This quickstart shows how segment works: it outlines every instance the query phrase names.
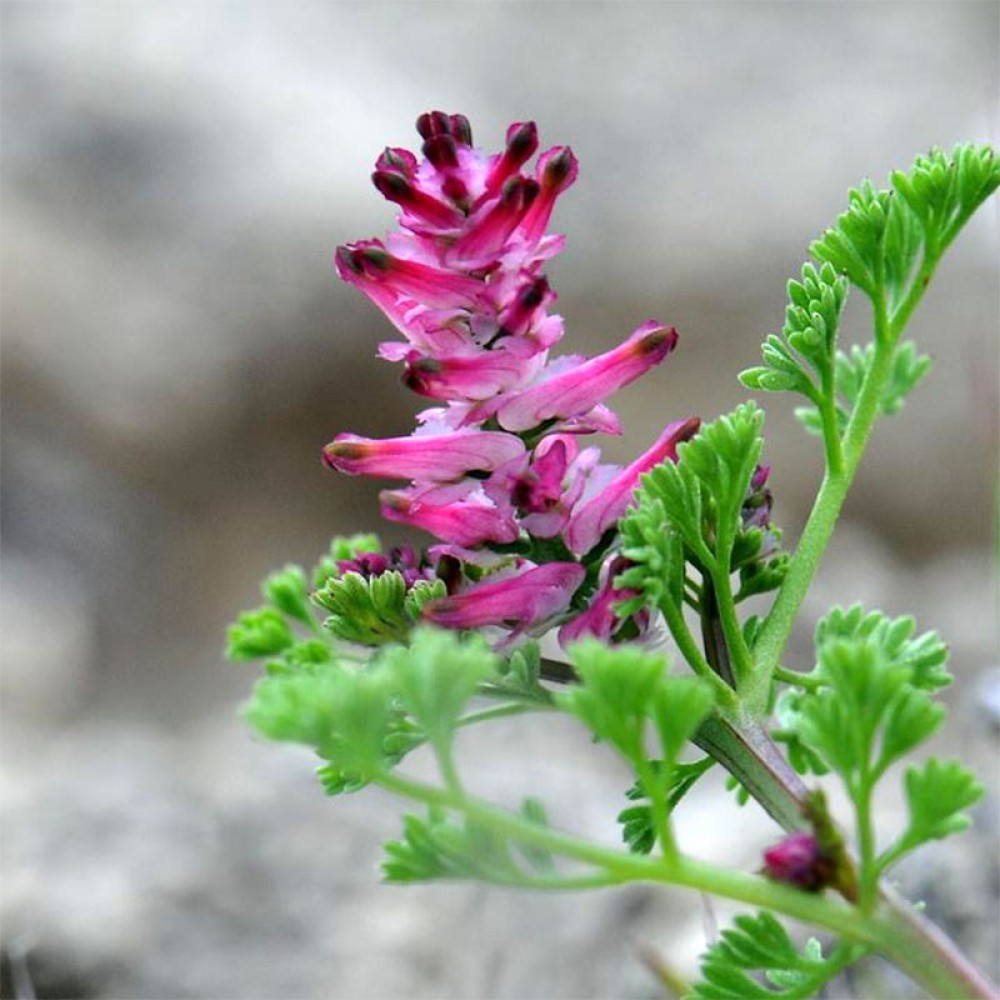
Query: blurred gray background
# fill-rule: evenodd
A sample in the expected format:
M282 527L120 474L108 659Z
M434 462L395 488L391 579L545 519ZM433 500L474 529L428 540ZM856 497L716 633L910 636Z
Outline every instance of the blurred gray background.
M39 996L136 998L655 997L659 989L638 954L652 947L688 973L714 918L693 895L640 888L588 897L539 897L468 886L395 889L378 885L379 842L399 831L398 805L375 794L327 802L314 782L308 754L254 743L235 714L253 671L220 661L226 623L257 601L260 576L289 559L310 564L333 534L379 529L375 484L323 470L318 450L340 430L376 435L407 433L420 401L398 389L397 371L373 356L389 324L332 271L335 244L384 233L393 216L367 179L383 145L416 146L415 116L433 108L469 115L479 145L498 149L508 122L535 118L545 146L569 142L581 160L580 178L556 211L569 248L549 269L568 328L564 351L607 350L650 316L676 325L683 339L669 362L615 399L627 431L605 454L626 461L675 418L715 415L747 396L734 376L757 360L759 339L782 323L785 281L799 270L808 242L843 209L847 188L868 175L878 182L933 144L996 140L1000 7L998 3L7 3L1 4L3 121L3 926L15 973L24 952ZM991 537L997 469L998 215L995 199L970 226L943 266L912 331L937 365L901 415L881 425L790 656L806 664L811 623L832 602L864 601L940 629L953 648L955 716L939 747L997 773L996 594ZM508 722L469 740L470 781L504 802L530 790L546 796L554 821L611 841L628 776L572 727ZM956 850L933 847L902 878L984 965L996 971L996 799ZM777 520L796 538L820 471L815 448L794 422L790 398L767 399ZM697 794L680 820L697 852L751 867L773 833L752 806L740 814L714 787ZM866 334L866 310L852 302L847 336ZM904 995L907 987L882 970L878 994ZM887 798L886 829L899 821Z

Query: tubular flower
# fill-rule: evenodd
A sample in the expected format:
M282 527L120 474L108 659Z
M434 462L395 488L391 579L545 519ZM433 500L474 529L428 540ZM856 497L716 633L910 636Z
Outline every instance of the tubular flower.
M551 562L540 566L527 563L509 575L489 577L457 594L430 601L423 609L424 616L433 622L453 628L472 628L493 625L509 627L522 631L566 609L575 591L583 581L586 569L578 563Z
M371 299L403 338L379 344L380 357L404 365L403 385L440 405L417 416L419 427L411 436L377 440L341 433L323 450L324 463L345 473L406 480L409 486L381 493L383 517L423 529L439 539L437 573L447 583L450 596L426 605L424 615L449 628L499 624L518 633L565 621L576 590L593 588L597 562L610 564L609 535L629 503L639 476L659 461L676 458L676 444L697 430L696 419L671 425L649 451L626 468L599 464L599 449L578 447L577 435L621 432L617 417L603 401L660 363L677 345L676 331L650 320L619 345L589 360L571 355L550 360L549 351L564 335L564 319L550 310L557 297L543 271L545 262L564 248L564 237L546 232L557 200L578 178L578 162L569 146L554 146L533 159L540 146L534 122L517 122L508 127L503 150L492 155L474 146L467 118L433 110L419 117L420 155L401 148L387 147L377 160L371 181L383 197L399 206L398 228L383 239L362 240L339 247L334 258L338 275ZM612 637L616 594L606 579L574 630Z

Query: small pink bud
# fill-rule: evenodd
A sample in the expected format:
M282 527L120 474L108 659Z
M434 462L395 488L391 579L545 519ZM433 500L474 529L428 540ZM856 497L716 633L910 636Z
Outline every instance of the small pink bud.
M818 892L830 884L834 874L834 863L822 850L814 834L800 831L789 835L773 847L764 852L764 867L762 873L772 880L796 886L810 892Z

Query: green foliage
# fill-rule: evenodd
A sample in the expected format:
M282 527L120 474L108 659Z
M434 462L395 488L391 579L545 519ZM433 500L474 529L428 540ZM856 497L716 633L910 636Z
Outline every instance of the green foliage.
M976 210L1000 185L1000 164L990 146L956 145L950 156L938 147L918 157L909 172L895 171L890 178L895 192L920 224L928 253L940 252L949 244Z
M280 612L270 607L265 607L241 614L236 623L228 629L228 642L225 655L232 660L249 660L281 653L293 644L294 637L290 627Z
M784 928L771 913L761 912L755 916L741 915L734 918L734 926L723 931L718 942L707 951L701 962L701 981L694 985L686 1000L800 1000L814 996L817 990L844 966L834 957L824 958L818 940L810 939L801 951L797 949Z
M620 523L622 554L634 564L618 578L618 586L639 591L642 596L620 605L618 614L631 614L646 603L662 609L666 602L679 612L684 602L685 564L691 560L701 570L715 571L722 578L737 568L741 574L741 595L746 596L774 588L783 576L786 561L778 556L767 563L759 562L768 535L759 528L743 528L741 514L763 445L762 430L764 414L754 403L746 403L702 428L697 437L679 445L677 462L665 461L644 476L634 504ZM770 532L772 542L778 533Z
M751 529L738 536L738 543L745 538L753 547L754 555L745 559L738 567L740 585L734 599L738 603L753 596L770 592L780 587L788 571L790 560L788 553L780 552L768 559L763 559L759 556L765 545L766 533L758 529ZM780 537L780 533L776 530L771 534Z
M648 802L648 793L639 781L625 792L627 799L641 803L628 807L620 812L617 819L622 826L622 839L633 853L647 854L651 852L656 842L656 831L651 807ZM715 763L713 758L707 756L692 762L676 762L670 770L670 780L666 787L667 811L672 812L687 793L696 783ZM662 761L657 760L650 762L655 775L662 780L664 770Z
M642 755L643 736L654 695L664 680L667 667L665 657L628 646L609 648L594 639L580 643L570 648L570 659L580 679L580 685L557 695L557 704L582 720L597 738L611 744L629 760L633 762Z
M412 631L409 645L387 646L366 665L337 662L331 649L313 641L292 647L293 654L269 666L268 676L258 683L245 714L251 725L265 738L303 743L314 748L326 762L319 770L319 777L328 795L351 791L394 766L412 749L429 740L438 750L448 747L463 709L482 681L496 671L500 661L481 638L421 627Z
M887 226L891 200L889 192L874 189L869 181L864 181L860 188L850 190L848 197L848 210L838 217L835 225L810 245L810 254L823 264L831 266L837 273L847 276L851 283L873 297L882 280L883 268L883 241Z
M789 727L856 793L872 784L897 759L932 734L943 719L945 709L931 701L926 692L913 686L908 668L887 659L878 645L871 641L844 640L838 638L825 643L820 652L819 673L824 682L823 687L801 693L796 704L797 712Z
M918 355L913 341L904 341L894 348L892 367L878 402L878 410L883 415L893 415L902 408L905 398L923 379L930 370L931 360L927 355ZM840 433L844 432L865 380L875 360L875 345L870 343L864 349L854 344L849 354L837 350L835 361L835 376L836 414ZM822 417L815 405L796 408L795 414L809 432L819 435L823 433Z
M455 724L480 683L497 668L499 660L480 635L472 635L462 638L457 634L424 626L413 630L409 647L395 646L387 648L377 660L378 666L389 672L393 679L393 689L405 709L437 748L450 744Z
M262 590L268 603L285 615L311 628L315 627L315 621L309 602L309 583L305 573L301 567L289 564L283 569L267 577L262 585Z
M821 662L819 669L804 678L813 691L790 690L782 692L774 708L778 724L773 736L787 746L790 763L801 773L825 774L831 767L846 778L848 757L866 747L872 751L878 732L882 732L882 754L900 755L895 748L906 745L911 738L920 743L939 723L944 711L925 696L952 683L946 667L948 651L935 631L916 635L916 622L910 615L892 619L878 611L867 612L859 603L847 609L835 608L816 625L816 643ZM842 717L860 725L864 721L864 732L855 732L855 743L847 738L847 728L839 740L834 732ZM876 761L876 774L880 774L892 760ZM851 669L844 665L854 655L860 661ZM814 719L803 726L803 709ZM871 760L858 758L857 765L867 768ZM834 688L817 700L817 693L827 687ZM834 766L829 754L836 754L841 766ZM846 699L836 686L847 684ZM853 669L853 680L847 681L844 675Z
M597 738L609 743L631 762L645 761L644 736L648 720L652 722L661 744L664 758L662 769L665 779L677 755L711 708L713 700L711 690L695 678L666 675L666 660L660 655L629 646L607 647L595 640L579 643L570 649L570 657L580 679L578 686L557 696L557 704L584 722Z
M472 879L497 885L530 886L537 875L547 876L554 871L554 859L548 851L512 840L484 824L465 819L451 819L438 810L432 810L426 820L411 814L404 818L403 838L385 845L386 858L382 866L385 881L396 884L439 879ZM521 816L537 826L547 827L547 820L541 802L529 798L522 803Z
M269 676L258 682L244 716L261 735L273 740L302 743L312 747L338 770L346 784L366 781L388 766L389 758L385 750L385 741L391 730L393 710L392 699L393 678L386 669L361 670L334 663L316 670Z
M906 396L926 374L931 363L910 344L899 345L899 336L924 292L944 251L981 203L1000 185L1000 164L989 146L957 145L950 156L938 148L919 158L908 172L893 172L891 190L877 190L867 181L849 192L848 208L824 234L810 245L810 253L819 266L805 264L801 282L789 282L786 321L781 335L769 334L762 345L763 365L742 372L741 381L750 388L767 391L794 391L806 397L812 405L799 408L796 414L809 432L824 435L831 466L839 464L841 439L877 360L878 350L893 352L887 379L881 363L875 391L877 412L885 416L899 411ZM846 352L836 350L836 334L849 283L869 296L876 312L875 343Z
M951 684L952 678L946 669L948 650L935 631L915 636L916 622L912 616L891 618L878 611L866 612L861 604L856 604L845 610L836 606L816 624L816 643L818 648L836 639L867 641L878 647L887 663L908 669L908 682L921 690L933 691Z
M376 646L404 641L419 615L420 608L429 600L444 596L446 592L444 581L418 581L408 592L403 575L394 569L369 578L350 570L341 576L331 575L313 597L315 602L330 612L323 626L341 640L368 646Z
M486 679L480 689L485 694L507 697L516 701L541 703L547 705L552 703L552 695L540 684L541 668L541 656L538 644L534 642L527 642L499 661L495 673Z
M472 879L497 884L519 884L521 872L511 853L508 841L488 827L468 822L458 822L433 814L427 821L411 814L404 818L403 837L398 841L390 841L385 845L386 859L381 867L386 882L398 884L441 879Z
M848 292L848 283L829 262L818 269L809 262L802 267L801 280L788 282L788 303L781 335L769 334L762 345L763 365L740 373L740 381L748 388L767 391L795 391L818 403L822 395L814 380L815 375L822 377L831 368L840 320Z
M656 608L672 607L679 610L684 605L685 560L683 539L668 515L668 509L656 486L650 481L645 481L637 494L635 502L619 523L622 555L634 564L616 579L616 587L637 591L637 596L617 605L615 613L624 618L647 607Z
M904 785L909 815L908 827L894 845L881 858L881 867L887 867L893 860L930 840L941 839L964 830L971 824L971 818L963 811L975 804L984 795L984 788L970 771L957 761L943 762L933 756L921 765L912 765L905 770Z

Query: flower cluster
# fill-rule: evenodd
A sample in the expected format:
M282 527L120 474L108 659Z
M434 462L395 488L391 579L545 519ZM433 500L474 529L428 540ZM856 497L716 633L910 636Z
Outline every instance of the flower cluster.
M549 311L556 297L543 272L545 262L564 247L565 237L546 233L556 200L577 178L577 161L569 147L558 146L540 154L532 172L525 167L539 146L534 122L511 124L503 151L492 156L474 147L467 118L435 111L418 118L423 157L401 148L386 148L372 177L376 189L400 207L399 229L383 240L364 240L337 248L338 275L368 295L404 338L380 344L379 356L404 365L403 384L439 404L418 414L418 427L410 436L377 440L341 433L324 450L324 462L343 472L410 481L407 487L383 491L380 502L384 518L424 529L441 542L430 549L430 559L464 571L438 574L448 580L449 595L424 607L425 617L453 628L497 625L520 632L567 616L572 603L575 620L565 625L563 639L593 633L609 639L621 624L612 609L625 595L613 588L622 561L609 549L615 525L629 504L640 475L663 460L676 458L676 446L698 430L696 418L669 425L649 450L625 468L600 463L600 449L579 446L580 435L620 432L619 421L603 400L662 361L677 345L677 332L652 321L639 326L620 346L593 358L548 356L565 331L562 317Z

